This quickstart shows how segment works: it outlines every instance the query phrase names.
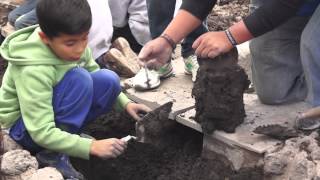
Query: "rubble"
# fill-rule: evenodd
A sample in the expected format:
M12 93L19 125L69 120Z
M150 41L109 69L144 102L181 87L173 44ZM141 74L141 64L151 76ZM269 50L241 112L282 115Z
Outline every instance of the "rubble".
M8 152L12 150L16 150L18 149L22 150L23 148L12 139L10 137L8 133L4 131L2 131L3 139L2 144L3 142L3 153L4 153Z
M38 168L38 163L35 157L31 156L29 152L25 150L21 150L17 149L19 150L13 150L5 153L2 158L1 163L1 174L5 175L4 176L4 179L17 179L15 180L24 179L28 179L25 177L29 177L34 173L35 173Z
M264 172L268 177L268 179L280 180L284 179L297 180L308 180L320 178L319 174L319 170L320 165L319 156L320 155L318 142L317 139L319 134L315 132L308 136L306 136L288 139L283 146L266 153L264 159Z
M38 169L38 163L35 157L34 157L27 151L22 149L22 147L16 143L13 139L10 138L7 131L2 130L1 133L2 137L1 146L1 152L5 154L2 155L0 166L1 164L0 173L0 180L36 180L41 179L45 180L49 179L54 180L59 180L63 179L62 175L54 168L49 167Z
M39 169L33 174L29 180L62 180L64 179L60 172L54 168L50 167L46 167L46 168Z

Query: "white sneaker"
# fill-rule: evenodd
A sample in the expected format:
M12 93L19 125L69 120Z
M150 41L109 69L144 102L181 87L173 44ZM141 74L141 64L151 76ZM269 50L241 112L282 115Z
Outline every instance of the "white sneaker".
M141 68L139 72L135 75L132 81L133 86L136 90L140 90L141 91L146 90L153 89L159 86L160 84L160 77L157 71L153 70L145 69L146 68ZM148 73L148 75L145 74Z
M133 87L138 90L147 90L157 88L160 84L160 79L164 79L169 77L173 75L173 68L171 62L169 62L161 67L157 70L151 70L147 69L148 76L146 75L146 71L145 68L141 68L139 72L137 73L133 79ZM150 79L148 83L147 77Z
M158 69L157 72L162 80L163 79L164 79L169 77L173 75L173 67L171 61L167 63Z
M191 74L192 76L192 81L195 82L197 74L198 68L199 70L199 65L197 60L197 56L195 55L191 55L186 58L184 58L185 68L185 73L187 74Z

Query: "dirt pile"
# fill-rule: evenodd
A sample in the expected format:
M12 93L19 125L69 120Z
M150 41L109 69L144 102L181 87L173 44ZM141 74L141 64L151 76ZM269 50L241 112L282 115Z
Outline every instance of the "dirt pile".
M234 129L244 121L245 113L243 99L243 93L248 87L250 82L245 72L237 63L238 54L236 49L234 49L229 52L212 59L199 59L199 68L196 81L191 94L195 97L196 105L196 115L195 120L200 123L204 132L209 134L217 129L232 133L236 130Z

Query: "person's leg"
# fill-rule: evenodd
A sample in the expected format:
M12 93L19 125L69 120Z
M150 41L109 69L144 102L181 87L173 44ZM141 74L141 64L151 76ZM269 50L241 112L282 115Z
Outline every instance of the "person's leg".
M93 83L93 97L92 104L90 108L90 110L86 118L84 125L88 124L90 121L94 121L97 117L110 111L115 103L117 98L121 91L120 80L119 76L114 72L107 69L101 69L101 70L94 72L91 73L91 75Z
M319 6L309 21L302 34L300 50L303 67L308 88L308 93L307 100L311 105L316 106L320 106L320 78L319 74L320 68L320 33L319 29L320 25L320 6Z
M108 70L101 70L91 73L82 68L74 68L67 72L66 74L59 84L54 87L53 98L53 108L55 115L56 126L65 131L75 134L79 134L84 125L93 120L98 116L110 110L111 107L121 90L118 76L114 73ZM37 158L41 165L45 165L54 166L62 173L65 178L76 177L82 179L82 175L75 170L70 163L69 158L67 155L61 153L57 153L45 150L39 146L32 140L25 127L25 126L21 117L10 129L9 135L12 138L25 148L33 153L37 153Z
M131 0L120 0L122 1L116 0L108 0L112 16L112 21L114 29L113 35L111 40L112 42L119 37L124 37L129 43L134 52L139 53L142 47L135 38L130 29L128 22L129 16L128 11L129 5L131 2Z
M109 111L114 103L121 90L119 77L114 72L105 69L90 73L86 70L82 68L75 68L70 70L59 84L54 87L53 98L53 108L55 115L56 126L68 132L75 134L79 134L84 125L98 116ZM33 142L25 128L22 118L20 118L15 125L12 126L10 130L10 136L20 144L32 152L37 152L38 146Z
M150 31L152 39L154 39L160 36L164 30L171 21L174 15L176 0L167 0L169 1L161 0L147 0L147 6L149 22Z
M183 41L181 45L182 46L181 53L184 59L193 54L194 54L194 51L192 47L193 42L200 36L205 33L209 31L208 30L205 24L203 23L196 29L187 36Z
M36 14L36 10L34 9L29 12L25 14L24 14L17 19L16 20L14 26L16 30L18 30L29 26L34 25L38 23L38 20Z
M262 103L269 104L278 104L304 100L306 96L307 92L300 56L300 39L302 31L308 20L308 18L296 17L291 19L286 23L276 29L257 38L253 39L250 43L250 49L252 57L252 77L256 92Z
M146 0L131 0L128 8L128 12L129 16L128 21L129 26L132 33L137 42L141 45L145 45L147 42L151 40L151 36L150 31L147 10Z
M90 73L82 68L75 68L68 71L65 75L63 79L54 87L53 94L53 109L55 114L55 118L56 126L62 129L71 133L78 133L83 124L90 109L90 105L92 104L93 90L93 85ZM26 149L34 153L36 153L43 149L38 146L31 138L27 131L22 118L21 118L10 128L10 132L9 134L12 138Z
M20 16L29 12L34 9L35 9L36 5L36 1L38 0L25 0L25 2L18 7L11 11L8 16L8 20L10 24L14 26L15 24L16 19L20 17Z
M142 48L142 45L138 43L131 31L128 23L126 26L119 28L114 27L114 30L112 38L112 42L114 42L117 38L122 37L126 39L129 43L131 48L135 53L139 53Z
M291 19L291 20L278 28L272 31L250 41L250 50L252 57L252 76L254 87L259 98L263 103L270 104L276 104L304 100L306 95L306 84L302 68L299 51L300 37L303 29L309 18L296 17ZM254 12L259 7L267 0L251 0L250 9L250 13Z

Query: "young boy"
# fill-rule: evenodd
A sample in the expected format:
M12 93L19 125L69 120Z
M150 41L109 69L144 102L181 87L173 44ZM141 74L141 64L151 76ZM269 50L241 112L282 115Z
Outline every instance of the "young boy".
M138 111L148 111L149 109L144 105L132 103L121 91L118 75L113 72L105 69L100 70L91 56L91 52L87 47L87 37L92 22L90 8L86 0L40 0L36 8L39 25L28 27L17 31L5 39L0 49L1 56L9 62L0 91L0 125L10 128L10 136L27 150L36 153L39 163L46 162L48 166L54 166L62 173L65 178L75 178L82 179L81 174L74 170L69 162L68 155L88 159L90 155L106 158L116 157L122 153L126 147L126 143L120 139L113 138L101 140L94 140L81 137L79 135L83 126L92 121L98 116L109 111L114 104L118 107L126 109L128 113L136 119Z

